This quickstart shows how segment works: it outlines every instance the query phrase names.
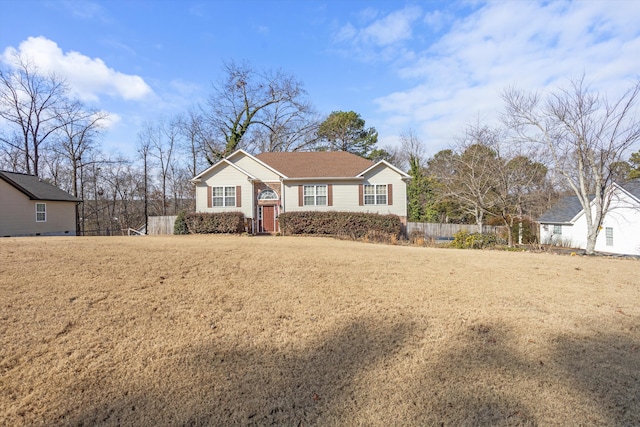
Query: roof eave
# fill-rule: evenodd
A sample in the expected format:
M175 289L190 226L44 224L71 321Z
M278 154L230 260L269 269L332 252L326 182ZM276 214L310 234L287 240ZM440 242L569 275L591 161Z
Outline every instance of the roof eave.
M256 180L257 178L235 164L226 158L221 160L190 180L191 182L196 183L201 183L203 175L204 175L215 168L224 163L234 168L247 176L251 180Z
M357 175L361 176L365 174L374 168L381 164L386 165L384 166L388 167L393 170L400 175L405 179L409 179L412 177L411 176L401 170L388 162L384 160L380 160L372 165Z
M361 181L365 179L362 177L357 176L355 177L295 177L283 178L282 181L339 181Z

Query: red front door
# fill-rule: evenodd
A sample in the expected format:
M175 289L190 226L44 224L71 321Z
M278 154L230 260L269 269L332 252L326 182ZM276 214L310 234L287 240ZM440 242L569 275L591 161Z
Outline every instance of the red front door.
M275 215L275 206L262 206L262 231L266 233L271 233L276 232Z

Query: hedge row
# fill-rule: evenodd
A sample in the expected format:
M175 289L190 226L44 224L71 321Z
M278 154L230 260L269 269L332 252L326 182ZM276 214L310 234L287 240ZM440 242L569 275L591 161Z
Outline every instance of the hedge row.
M400 218L396 215L383 215L371 213L345 212L317 212L305 211L303 212L287 212L279 215L280 230L284 235L303 234L340 235L347 235L354 239L362 238L372 233L379 233L398 237L402 232L402 224Z
M188 213L179 215L174 226L174 232L177 234L200 234L223 233L240 233L244 232L244 214L240 212L224 212L220 213Z

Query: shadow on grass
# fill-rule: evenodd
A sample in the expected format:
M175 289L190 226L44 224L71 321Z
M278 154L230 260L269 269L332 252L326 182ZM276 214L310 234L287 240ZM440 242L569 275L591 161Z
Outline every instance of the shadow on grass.
M520 400L520 396L511 387L522 375L532 369L528 362L522 359L509 347L512 335L509 329L500 323L472 323L463 325L451 339L445 352L436 357L431 369L423 374L421 381L423 389L420 401L415 405L422 410L416 412L411 421L412 425L445 425L449 426L468 425L536 425L537 421L532 413Z
M412 338L416 332L416 324L406 321L387 321L374 318L361 318L328 332L307 347L267 348L252 344L244 338L220 340L213 339L184 350L183 354L171 357L140 379L133 376L121 384L105 384L95 390L95 402L85 395L84 408L77 416L69 413L55 424L80 425L301 425L533 425L564 422L549 417L536 395L548 386L579 397L592 406L597 417L590 424L617 425L640 425L640 343L622 335L596 333L586 337L562 336L553 341L551 359L542 364L513 347L517 341L509 327L497 322L467 324L455 329L446 350L436 355L424 350L430 342L416 345ZM385 385L367 375L373 372L386 372L410 357L418 373L405 384L394 383L399 395L391 397L392 403L376 406L382 409L399 402L409 408L396 419L382 410L376 417L367 412L373 388ZM581 407L565 407L568 414L575 414ZM422 354L425 360L416 360L415 354Z
M518 341L512 331L502 323L475 323L462 328L459 336L451 340L453 345L440 356L430 372L425 372L422 382L434 391L422 400L422 413L415 416L410 424L429 425L524 425L557 424L624 426L640 425L640 342L624 335L600 332L585 336L568 335L557 337L551 341L550 353L543 361L531 357L525 350L514 347ZM555 418L549 411L566 418ZM540 396L550 390L549 396Z
M350 391L358 387L359 374L375 368L386 358L400 350L411 333L411 325L403 322L386 323L365 318L356 320L327 334L322 342L312 343L310 348L282 351L257 346L233 344L233 340L227 340L222 344L214 340L185 350L184 355L167 363L156 372L156 383L144 390L136 390L136 377L129 378L130 386L122 383L122 388L134 391L114 390L114 384L90 385L86 387L96 387L95 400L89 402L90 396L84 398L82 413L77 418L70 412L56 421L61 424L74 425L297 425L317 424L320 419L330 419L332 423L347 424L353 408L358 406L358 402L349 402L359 395ZM114 399L105 399L110 393ZM230 343L236 348L228 348Z
M215 376L222 380L216 387L216 395L221 395L223 404L232 406L215 408L213 412L190 420L197 424L309 425L323 419L333 423L342 421L346 424L353 408L358 406L354 399L353 389L358 387L359 374L375 369L386 358L401 350L407 338L411 333L411 325L407 323L386 323L368 319L359 319L328 334L325 340L308 349L285 352L257 349L241 349L237 351L220 351L213 348L204 348L203 354L196 356L203 369L220 372ZM224 364L231 362L231 369L223 368Z
M558 362L572 381L572 388L587 398L596 405L606 424L612 426L640 426L640 339L635 340L625 335L609 333L597 333L586 337L563 336L558 338L555 351L558 356ZM640 325L640 318L636 318L635 325ZM634 326L636 332L639 326Z

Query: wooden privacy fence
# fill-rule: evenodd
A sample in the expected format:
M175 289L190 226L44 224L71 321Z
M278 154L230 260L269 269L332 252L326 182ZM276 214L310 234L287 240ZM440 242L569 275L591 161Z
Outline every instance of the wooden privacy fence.
M152 216L148 217L148 235L157 235L174 234L174 226L177 216L176 214L172 216Z
M479 231L478 225L472 224L458 224L436 223L428 223L408 222L406 228L407 232L407 236L420 233L426 238L431 239L452 239L456 233L462 230L466 230L470 233L474 233ZM501 226L485 226L482 227L482 233L485 234L493 233L498 234L503 231L505 231L505 227Z

